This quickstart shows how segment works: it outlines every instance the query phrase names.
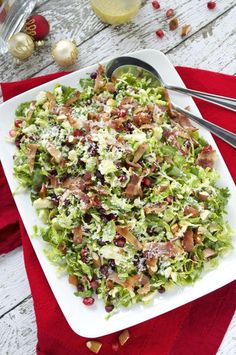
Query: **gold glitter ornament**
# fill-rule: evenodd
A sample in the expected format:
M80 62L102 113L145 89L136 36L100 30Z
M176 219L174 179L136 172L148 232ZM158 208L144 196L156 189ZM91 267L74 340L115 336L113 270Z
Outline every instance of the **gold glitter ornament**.
M14 34L8 41L8 49L11 55L15 58L20 60L24 60L28 58L33 54L34 48L34 43L31 37L23 32L21 32Z
M76 43L73 41L66 39L64 39L59 41L52 46L52 56L56 63L61 66L67 66L71 65L75 63L77 58L77 50Z

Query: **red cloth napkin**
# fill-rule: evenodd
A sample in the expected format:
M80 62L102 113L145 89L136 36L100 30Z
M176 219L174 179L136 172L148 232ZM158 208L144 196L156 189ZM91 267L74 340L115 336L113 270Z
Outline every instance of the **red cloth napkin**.
M112 354L149 355L211 355L215 354L219 346L236 307L236 283L233 282L222 288L186 305L148 321L130 328L130 340L116 352L111 348L117 341L119 332L98 339L104 344L99 354L108 355ZM84 355L92 353L85 347L86 339L75 334L68 325L52 293L33 250L29 239L17 212L2 170L0 168L0 195L2 199L0 206L0 253L7 252L20 244L19 233L19 224L22 241L26 268L33 298L38 330L38 336L37 355L63 355L67 353L71 355ZM196 69L176 67L186 85L193 89L205 90L214 93L236 97L236 78L226 75ZM234 113L207 103L195 100L202 114L210 120L236 132L236 122ZM20 82L2 84L3 96L5 100L19 93L65 74L58 73L38 78L34 78ZM216 138L218 146L233 177L236 182L236 164L231 163L236 160L236 150ZM82 321L78 312L78 322Z

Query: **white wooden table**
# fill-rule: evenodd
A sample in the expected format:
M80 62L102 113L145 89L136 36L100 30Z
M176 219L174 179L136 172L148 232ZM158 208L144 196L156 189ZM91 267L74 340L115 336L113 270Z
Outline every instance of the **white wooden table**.
M170 58L174 65L183 65L208 69L236 75L236 0L217 1L217 8L211 11L206 8L207 0L160 0L162 10L152 10L151 0L143 1L143 6L138 16L130 23L116 28L101 23L92 12L86 0L75 1L54 0L46 1L41 0L38 5L37 12L46 16L51 24L51 33L46 45L25 63L17 67L8 55L0 58L0 81L13 81L57 71L60 70L53 61L50 55L50 48L52 43L63 38L74 38L78 44L79 58L77 63L69 70L74 70L101 61L109 56L137 50L143 48L152 48L162 50ZM0 355L34 355L37 336L33 304L23 262L22 248L19 248L5 255L0 256ZM168 24L164 16L165 10L169 8L174 8L179 19L180 25L191 24L192 30L187 37L183 38L179 35L179 30L172 32L168 31ZM229 355L236 354L236 316L234 316L217 355ZM164 39L158 39L154 32L159 28L163 28L166 33Z

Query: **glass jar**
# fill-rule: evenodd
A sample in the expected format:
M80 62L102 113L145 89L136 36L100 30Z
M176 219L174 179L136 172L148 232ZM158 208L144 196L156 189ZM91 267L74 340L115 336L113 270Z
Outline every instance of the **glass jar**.
M7 53L7 42L10 37L21 30L27 18L35 7L37 0L0 0L0 54Z
M138 12L140 8L142 0L90 0L91 6L95 13L103 22L114 25L118 24L122 24L127 22L131 20Z

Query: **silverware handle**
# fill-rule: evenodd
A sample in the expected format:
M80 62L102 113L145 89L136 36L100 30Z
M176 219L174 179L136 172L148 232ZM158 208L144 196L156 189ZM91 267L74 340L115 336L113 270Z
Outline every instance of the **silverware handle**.
M185 88L178 87L170 85L166 85L166 89L189 95L206 101L228 109L233 111L236 112L236 99L217 95L198 91Z
M187 116L192 119L192 120L208 130L223 140L235 148L236 148L236 134L233 133L215 124L210 122L203 118L201 118L184 109L179 106L175 104L173 104L173 108L179 112Z

